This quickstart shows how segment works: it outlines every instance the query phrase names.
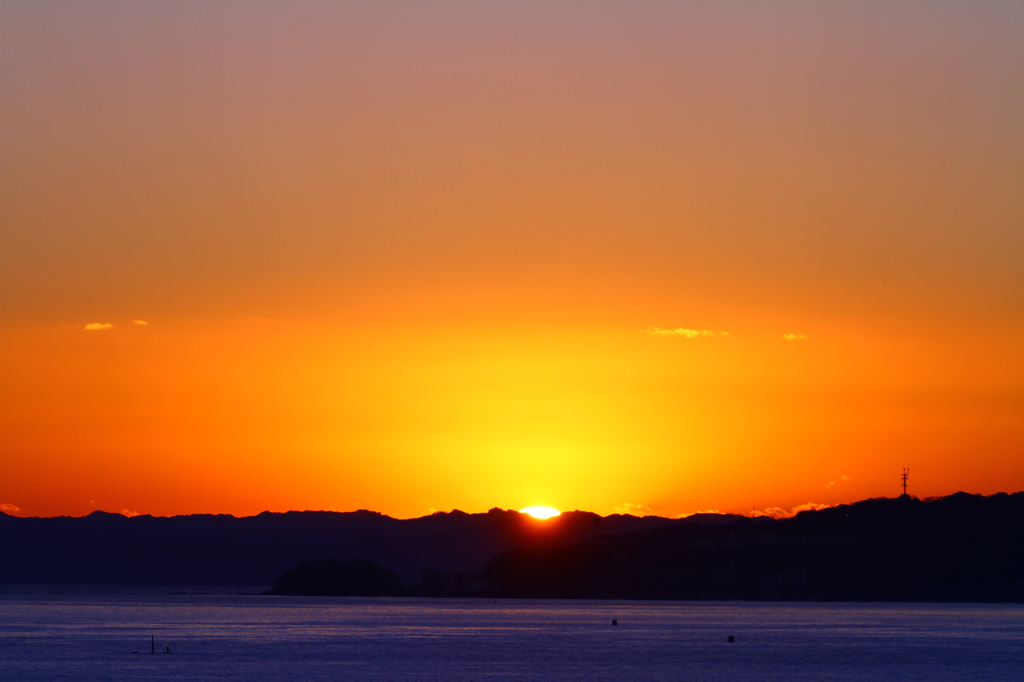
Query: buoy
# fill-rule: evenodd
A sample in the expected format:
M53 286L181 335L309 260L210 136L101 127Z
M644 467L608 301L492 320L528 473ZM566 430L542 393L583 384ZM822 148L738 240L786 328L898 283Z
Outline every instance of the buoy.
M618 625L617 621L618 620L613 618L611 623L613 626L617 626Z
M730 643L735 643L735 636L731 635L729 635L727 639L727 642Z

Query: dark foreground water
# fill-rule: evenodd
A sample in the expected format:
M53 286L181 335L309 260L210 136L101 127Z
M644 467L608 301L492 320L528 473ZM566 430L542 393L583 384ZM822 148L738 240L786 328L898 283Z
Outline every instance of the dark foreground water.
M0 680L390 680L572 680L630 682L639 680L712 681L929 680L1024 680L1024 605L623 602L516 600L449 600L267 597L228 594L170 595L168 590L1 588L0 593ZM158 654L150 655L150 635L155 636Z

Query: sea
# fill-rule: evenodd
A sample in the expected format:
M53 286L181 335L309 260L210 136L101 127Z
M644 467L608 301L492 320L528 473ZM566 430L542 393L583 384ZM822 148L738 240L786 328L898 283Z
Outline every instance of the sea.
M301 682L309 680L418 681L504 680L613 682L654 681L905 681L1024 680L1024 604L702 602L276 597L254 594L256 588L97 588L0 587L0 679L24 682L39 680L263 680Z

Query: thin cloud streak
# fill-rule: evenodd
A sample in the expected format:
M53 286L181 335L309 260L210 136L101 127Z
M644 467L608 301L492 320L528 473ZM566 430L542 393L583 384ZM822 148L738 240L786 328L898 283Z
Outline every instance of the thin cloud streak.
M750 516L754 518L761 517L770 517L776 519L791 518L804 511L816 511L830 508L832 505L821 503L808 502L800 505L795 506L788 510L780 507L770 507L763 510L755 510L751 512Z
M678 514L674 518L680 519L687 518L691 516L702 514L722 514L724 513L717 509L709 509L698 511Z
M109 329L113 328L114 324L106 323L92 322L94 323L89 323L84 326L84 331L97 331Z
M614 507L613 509L614 513L619 514L638 516L643 516L654 515L654 511L649 507L643 504L624 503L623 505Z
M710 330L698 330L686 328L663 329L656 327L650 327L645 330L648 334L656 336L678 336L686 338L706 338L715 336L717 334ZM725 336L730 336L729 332L718 332L718 335Z

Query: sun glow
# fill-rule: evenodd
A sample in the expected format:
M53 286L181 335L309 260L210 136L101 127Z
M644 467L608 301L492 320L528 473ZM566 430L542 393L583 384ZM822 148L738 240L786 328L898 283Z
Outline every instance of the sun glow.
M562 513L558 510L550 507L542 506L531 506L520 510L520 513L526 514L538 519L547 519L558 516Z

